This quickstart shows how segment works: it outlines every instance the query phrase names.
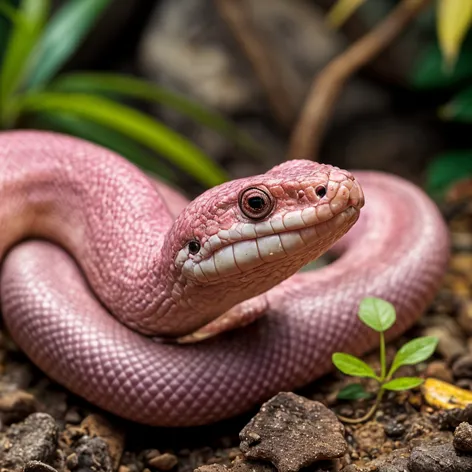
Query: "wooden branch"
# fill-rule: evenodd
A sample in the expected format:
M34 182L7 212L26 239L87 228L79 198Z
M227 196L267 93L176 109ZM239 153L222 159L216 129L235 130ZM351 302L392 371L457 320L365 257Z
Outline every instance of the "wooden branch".
M270 107L278 123L287 128L291 128L296 116L295 105L278 71L280 67L273 52L266 43L261 35L254 26L250 14L244 0L213 0L221 17L225 21L249 62L265 94Z
M413 19L429 4L431 0L402 0L396 8L369 33L354 43L351 47L331 61L318 75L313 83L303 109L291 137L288 155L288 159L298 159L303 158L316 159L324 132L333 112L334 107L346 81L363 66L371 60L390 44Z

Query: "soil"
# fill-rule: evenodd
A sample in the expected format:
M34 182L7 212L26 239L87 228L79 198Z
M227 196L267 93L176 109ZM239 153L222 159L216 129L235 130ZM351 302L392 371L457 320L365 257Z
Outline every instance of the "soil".
M472 407L443 409L427 402L421 388L405 392L391 392L385 396L375 415L367 422L354 425L339 423L332 412L349 417L362 417L374 400L342 401L336 399L338 391L353 380L339 373L326 376L294 394L278 396L260 409L234 419L205 427L181 429L163 429L140 426L115 417L96 408L52 382L37 369L15 345L2 327L0 342L0 471L20 470L35 471L98 471L141 472L164 471L189 472L201 466L201 472L218 472L227 468L250 470L276 470L273 463L282 471L295 472L299 469L317 471L397 471L472 470ZM451 231L453 254L443 286L429 310L415 326L400 338L388 345L387 356L390 361L396 350L408 340L424 334L437 335L440 341L435 356L420 365L403 368L401 374L435 378L451 383L468 391L472 390L472 196L466 184L452 191L442 209ZM324 442L313 436L323 424L327 425L323 433ZM378 354L374 352L364 359L376 366ZM270 418L264 419L264 413L279 408ZM365 389L373 391L374 385L364 380ZM270 439L268 448L262 443L265 433ZM331 441L331 435L337 435L336 444ZM259 444L259 454L252 444Z

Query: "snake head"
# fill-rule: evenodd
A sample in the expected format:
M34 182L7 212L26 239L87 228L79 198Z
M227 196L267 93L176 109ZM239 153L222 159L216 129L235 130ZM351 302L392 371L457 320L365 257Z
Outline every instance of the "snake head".
M264 292L296 272L309 262L320 256L342 237L357 220L364 201L362 189L351 173L332 166L303 160L285 162L264 174L232 181L210 189L191 202L176 220L168 236L168 246L172 247L175 281L179 286L178 293L185 292L192 299L191 307L199 311L209 311L209 296L213 307L219 314L240 302Z

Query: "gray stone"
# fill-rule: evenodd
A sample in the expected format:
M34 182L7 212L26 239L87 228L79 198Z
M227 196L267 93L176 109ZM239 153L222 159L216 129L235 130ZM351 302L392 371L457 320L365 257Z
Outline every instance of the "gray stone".
M240 447L246 458L269 461L275 465L279 472L297 472L300 468L308 466L314 462L338 458L345 454L347 448L347 444L344 438L344 426L340 423L335 414L319 402L312 401L292 393L280 393L264 404L259 412L243 429L240 433L241 442Z

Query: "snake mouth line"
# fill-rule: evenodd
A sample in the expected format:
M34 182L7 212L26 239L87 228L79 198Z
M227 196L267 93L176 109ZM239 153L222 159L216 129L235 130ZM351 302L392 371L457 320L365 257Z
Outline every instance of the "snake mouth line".
M321 238L339 234L338 228L345 227L347 222L356 220L355 216L359 214L359 210L353 207L348 208L327 220L292 229L284 225L283 230L279 230L275 233L257 236L257 227L253 235L245 237L241 232L233 228L227 231L229 236L232 231L237 232L240 239L225 240L218 236L219 248L210 253L209 249L202 251L201 257L207 252L209 257L198 259L186 259L182 269L185 275L199 282L206 283L214 281L219 281L223 278L244 273L263 265L295 254ZM205 244L204 249L208 246Z

